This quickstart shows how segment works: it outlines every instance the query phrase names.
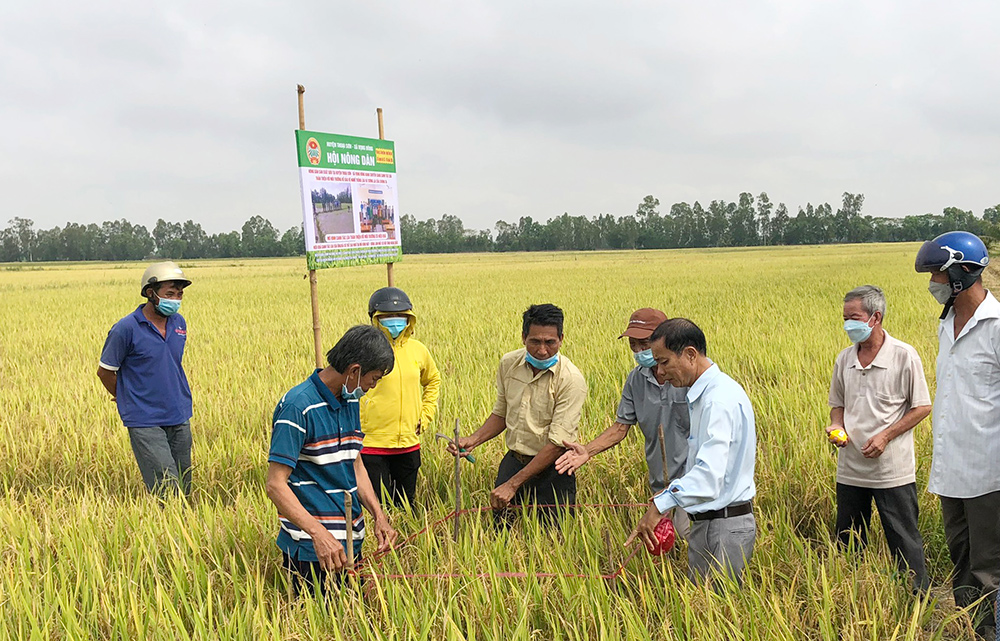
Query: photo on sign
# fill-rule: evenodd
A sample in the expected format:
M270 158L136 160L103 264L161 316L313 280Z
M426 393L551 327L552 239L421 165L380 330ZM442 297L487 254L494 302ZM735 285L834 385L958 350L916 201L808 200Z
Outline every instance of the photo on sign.
M357 197L357 215L360 233L384 234L383 238L396 239L398 226L397 201L392 186L385 184L361 184L355 186Z
M320 243L326 242L327 236L355 233L353 209L353 199L350 183L332 183L318 188L311 189L311 196L313 220L313 224L315 242Z

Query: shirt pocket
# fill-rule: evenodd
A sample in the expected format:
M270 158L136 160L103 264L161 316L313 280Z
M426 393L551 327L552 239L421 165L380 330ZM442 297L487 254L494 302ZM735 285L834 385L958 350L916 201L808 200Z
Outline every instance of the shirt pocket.
M529 406L530 415L533 423L538 426L547 426L551 421L554 410L554 391L546 388L532 390Z
M1000 393L1000 365L994 360L985 355L976 355L969 360L968 375L972 378L970 385L978 398L984 399ZM961 375L957 367L954 375Z

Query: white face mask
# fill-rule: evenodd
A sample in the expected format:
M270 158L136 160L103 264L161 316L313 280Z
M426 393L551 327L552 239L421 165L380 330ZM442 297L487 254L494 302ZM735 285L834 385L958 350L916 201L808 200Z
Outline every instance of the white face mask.
M950 284L931 281L929 284L928 290L938 303L943 305L948 303L952 296L952 288Z

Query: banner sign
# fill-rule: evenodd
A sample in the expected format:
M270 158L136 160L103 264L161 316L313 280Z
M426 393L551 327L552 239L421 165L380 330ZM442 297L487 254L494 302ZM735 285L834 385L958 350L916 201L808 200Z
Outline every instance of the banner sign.
M392 141L297 130L296 134L304 219L304 232L308 267L312 269L382 263L397 262L402 258L399 227L399 213L394 151L394 145Z

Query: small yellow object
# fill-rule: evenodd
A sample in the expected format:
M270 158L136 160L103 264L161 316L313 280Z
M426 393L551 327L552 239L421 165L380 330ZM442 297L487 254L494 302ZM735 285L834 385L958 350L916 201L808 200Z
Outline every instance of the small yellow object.
M848 437L846 431L842 429L835 429L830 432L828 436L831 443L841 445L848 443Z

